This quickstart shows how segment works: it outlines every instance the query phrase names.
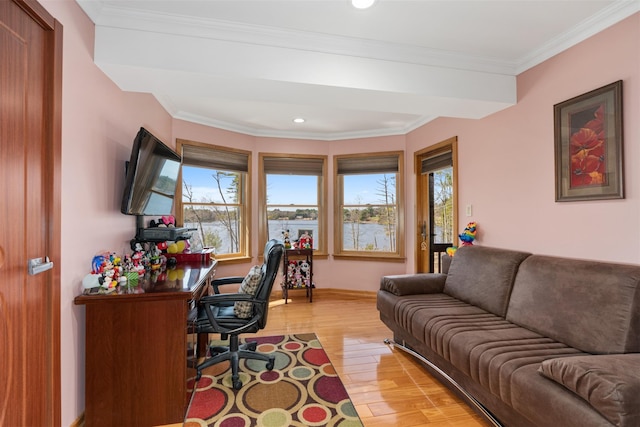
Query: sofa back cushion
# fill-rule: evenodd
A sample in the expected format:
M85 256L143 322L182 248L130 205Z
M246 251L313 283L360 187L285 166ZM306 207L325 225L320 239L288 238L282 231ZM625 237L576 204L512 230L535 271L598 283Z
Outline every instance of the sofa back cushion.
M504 317L506 312L510 294L519 264L531 254L517 251L479 246L463 246L456 251L449 268L443 292L458 299L477 306L496 315Z
M582 351L595 354L640 352L640 266L627 265L534 255L526 259L520 266L515 282L507 312L507 320L571 346Z

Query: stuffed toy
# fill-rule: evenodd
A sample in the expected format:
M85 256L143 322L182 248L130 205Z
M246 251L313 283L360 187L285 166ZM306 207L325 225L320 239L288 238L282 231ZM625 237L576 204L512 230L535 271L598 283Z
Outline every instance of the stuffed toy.
M477 224L474 222L470 222L467 226L463 231L463 232L459 234L459 237L462 242L461 246L468 246L473 245L473 241L475 240L476 234Z
M153 220L150 221L149 225L151 228L158 227L175 227L175 217L170 215L168 216L163 216L160 218Z
M310 264L305 260L301 260L300 263L300 270L302 278L302 285L305 286L309 287L311 283Z
M459 234L459 237L462 242L461 246L468 246L473 245L473 240L474 242L476 235L477 225L475 222L471 222L467 224L467 227L463 231L463 232ZM458 248L457 246L453 246L446 249L446 253L451 257L453 257Z

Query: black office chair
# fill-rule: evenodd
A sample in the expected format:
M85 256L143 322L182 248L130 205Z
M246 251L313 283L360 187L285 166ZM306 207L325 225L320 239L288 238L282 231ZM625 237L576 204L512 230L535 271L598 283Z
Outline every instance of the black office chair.
M270 295L280 267L281 260L284 250L284 245L277 240L271 240L265 245L264 256L264 262L261 268L261 278L255 296L243 293L220 293L219 287L226 284L241 283L244 278L238 277L224 278L213 280L212 284L215 294L200 298L196 326L197 334L220 333L222 340L229 339L229 347L213 346L209 348L211 356L195 367L197 371L196 380L200 379L203 369L228 359L231 363L233 388L237 390L243 386L238 374L239 359L243 358L267 361L266 369L271 370L274 366L274 356L256 352L256 342L249 342L239 345L239 335L245 333L254 333L266 327ZM254 304L249 318L239 318L234 313L234 306L236 302L249 302Z

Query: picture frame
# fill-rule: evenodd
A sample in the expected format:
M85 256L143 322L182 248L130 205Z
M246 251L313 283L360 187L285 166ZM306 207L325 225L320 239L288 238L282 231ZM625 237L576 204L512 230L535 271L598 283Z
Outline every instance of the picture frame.
M620 80L554 105L555 172L556 202L613 199L624 199L623 119L622 112L622 80Z
M298 238L299 240L304 234L308 234L309 236L313 237L313 230L311 229L298 229Z

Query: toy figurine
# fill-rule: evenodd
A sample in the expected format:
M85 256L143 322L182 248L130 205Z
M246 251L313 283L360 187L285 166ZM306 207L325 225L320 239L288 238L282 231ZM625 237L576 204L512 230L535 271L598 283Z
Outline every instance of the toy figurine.
M307 231L303 231L305 232L299 237L298 244L298 248L303 249L311 249L312 247L312 238Z
M289 235L289 231L288 229L282 231L283 238L283 242L285 249L290 249L292 248L290 239Z

